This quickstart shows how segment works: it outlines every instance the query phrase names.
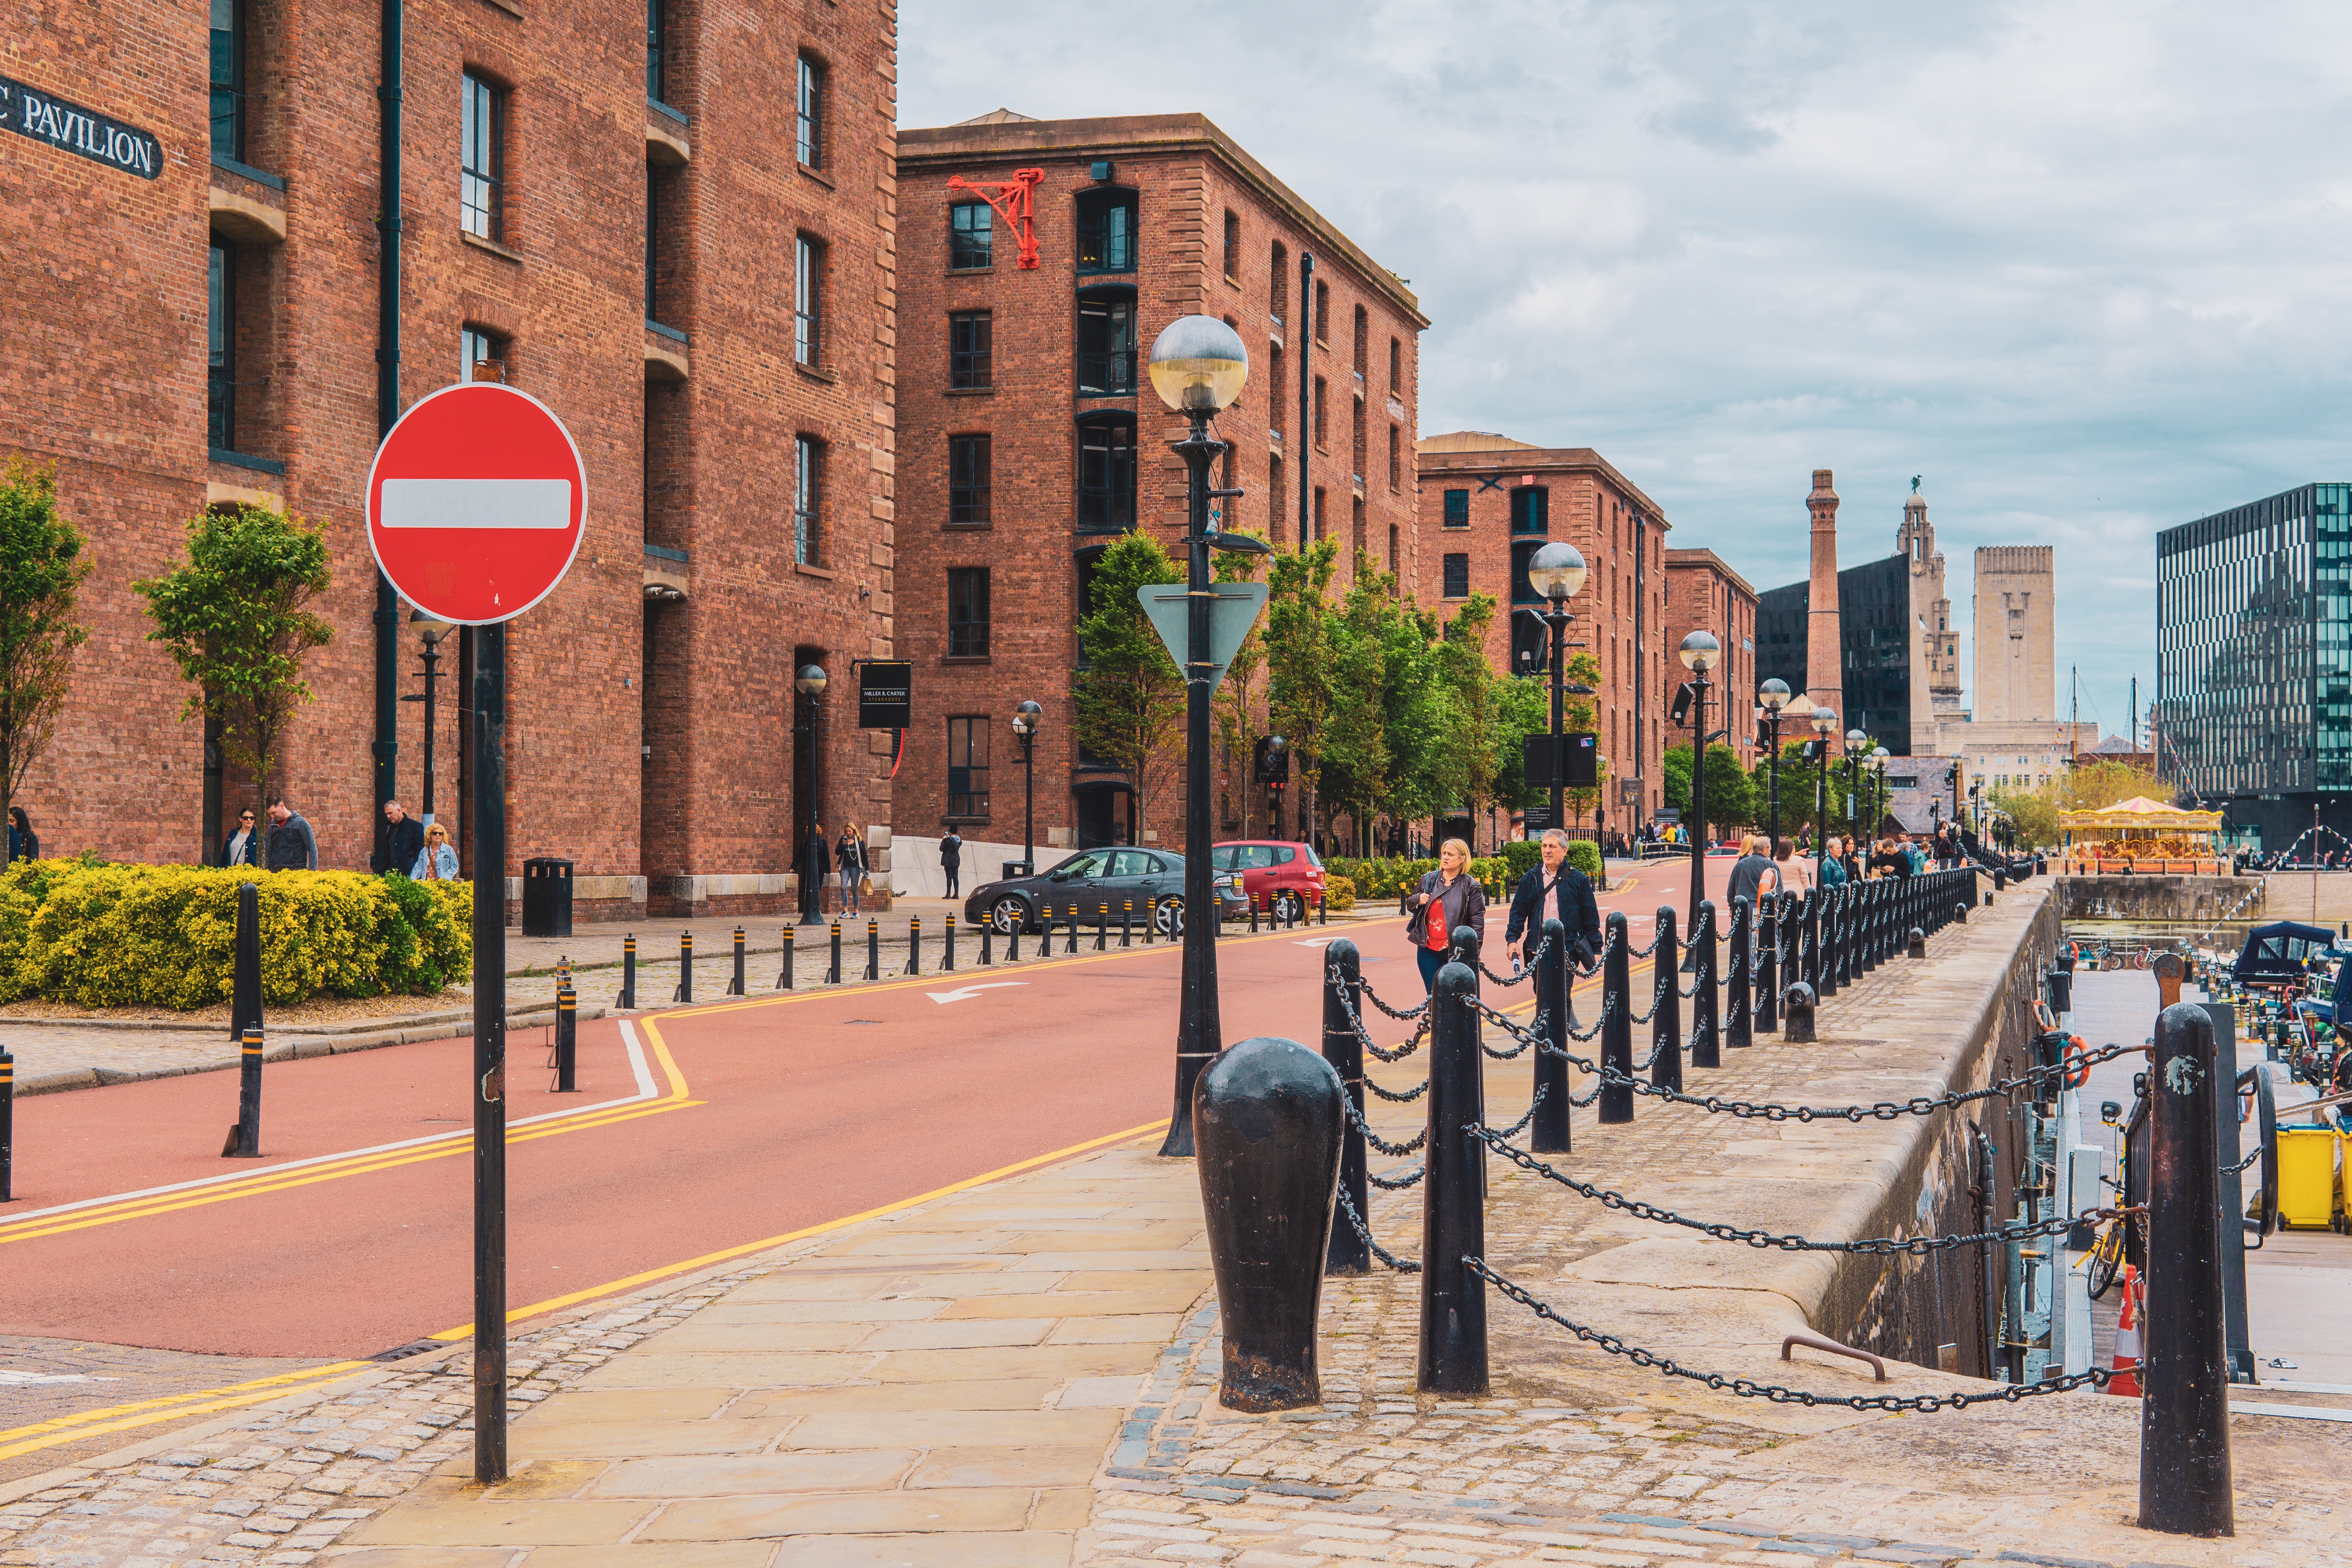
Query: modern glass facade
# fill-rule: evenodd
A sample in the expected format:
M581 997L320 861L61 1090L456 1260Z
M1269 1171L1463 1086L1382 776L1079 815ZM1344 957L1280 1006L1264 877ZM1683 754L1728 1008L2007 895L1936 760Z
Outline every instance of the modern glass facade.
M2317 804L2330 827L2352 805L2352 485L2317 482L2162 531L2158 536L2158 742L2162 771L2180 788L2212 805L2228 803L2232 826L2259 828L2266 847L2282 847L2310 825Z
M1894 755L1909 755L1911 742L1911 700L1908 631L1909 558L1899 554L1839 571L1838 584L1843 698L1842 729L1862 728ZM1759 683L1777 677L1799 693L1806 689L1810 583L1800 582L1760 594L1756 613L1756 678Z

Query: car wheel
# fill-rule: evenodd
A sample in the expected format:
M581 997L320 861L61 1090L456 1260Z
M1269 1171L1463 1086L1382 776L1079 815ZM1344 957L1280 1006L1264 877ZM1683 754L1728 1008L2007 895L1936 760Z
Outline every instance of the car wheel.
M990 923L999 934L1008 936L1027 929L1030 923L1029 910L1024 901L1016 896L1007 896L998 900L990 911Z
M1160 934L1170 940L1173 940L1182 935L1184 909L1182 898L1162 898L1158 901L1155 912L1155 922Z
M1302 896L1296 891L1285 889L1276 895L1275 908L1277 919L1291 924L1300 923L1306 919L1306 906Z

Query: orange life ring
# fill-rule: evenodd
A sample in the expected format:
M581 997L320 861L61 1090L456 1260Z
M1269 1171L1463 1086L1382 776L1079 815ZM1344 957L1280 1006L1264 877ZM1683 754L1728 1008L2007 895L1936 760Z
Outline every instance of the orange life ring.
M2069 1036L2070 1047L2065 1058L2064 1081L2067 1087L2079 1089L2087 1083L2091 1069L2086 1055L2086 1044L2080 1036Z

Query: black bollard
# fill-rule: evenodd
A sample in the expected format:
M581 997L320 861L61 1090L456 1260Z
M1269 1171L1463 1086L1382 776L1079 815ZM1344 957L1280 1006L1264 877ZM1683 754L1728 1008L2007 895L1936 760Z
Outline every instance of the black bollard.
M1349 1018L1361 1013L1360 956L1355 943L1343 938L1331 943L1325 952L1322 1054L1339 1078L1350 1102L1360 1118L1366 1105L1361 1043ZM1338 1189L1348 1197L1358 1215L1369 1218L1366 1149L1361 1132L1350 1120L1343 1129ZM1334 1219L1326 1260L1326 1273L1355 1276L1370 1271L1371 1261L1368 1245L1351 1224Z
M878 918L869 917L867 926L867 959L864 978L869 981L879 980Z
M1811 889L1806 893L1799 908L1797 942L1799 952L1798 970L1801 977L1818 990L1820 972L1820 952L1818 944L1820 889Z
M1784 1009L1783 1039L1789 1043L1813 1043L1816 1039L1816 993L1811 985L1801 980L1789 984L1783 997Z
M1817 998L1826 998L1833 994L1837 985L1838 947L1838 922L1843 890L1842 887L1822 889L1817 959L1818 973L1814 983Z
M681 932L680 948L680 982L674 991L673 1001L689 1005L693 1003L693 933L689 930Z
M625 935L623 954L623 974L621 989L615 1003L616 1008L622 1011L632 1011L636 1007L635 992L636 941L633 932Z
M1694 936L1694 992L1692 1006L1693 1031L1690 1065L1695 1068L1714 1068L1721 1066L1717 984L1717 944L1715 929L1716 907L1710 900L1700 903L1699 926Z
M5 1049L0 1049L0 1205L13 1201L13 1126L14 1057Z
M989 967L993 965L992 947L993 923L984 919L981 925L981 946L979 963L982 967Z
M837 917L829 922L830 966L825 978L825 984L837 984L841 982L842 973L841 922Z
M1148 899L1146 908L1146 920L1144 929L1144 944L1148 946L1154 944L1158 914L1158 899Z
M1726 1045L1734 1049L1752 1047L1753 1010L1753 983L1751 975L1751 911L1749 900L1743 895L1732 900L1728 970L1726 994L1729 1003L1729 1014L1726 1027Z
M1953 920L1958 923L1967 923L1969 904L1964 900L1954 904Z
M258 924L257 883L249 879L238 883L232 1002L229 1034L232 1040L243 1040L247 1030L265 1027Z
M919 916L910 917L908 942L908 961L904 974L911 976L919 974L920 931Z
M1317 904L1317 925L1321 926L1328 926L1328 896L1324 893L1318 891Z
M734 930L732 952L733 970L727 994L736 995L748 994L745 969L747 950L744 928L739 924Z
M794 928L788 924L782 928L780 969L775 989L789 990L795 988L794 961L795 953Z
M554 1042L557 1079L554 1092L576 1092L577 994L568 979L559 984L557 991Z
M1920 927L1913 926L1908 934L1907 957L1914 960L1924 960L1927 956L1927 934Z
M1610 911L1605 920L1601 1067L1606 1076L1625 1081L1603 1083L1598 1093L1599 1121L1608 1125L1633 1121L1633 1059L1627 923L1622 911Z
M953 973L955 969L956 919L953 910L945 914L942 939L942 960L940 967L941 973Z
M1066 943L1065 951L1068 955L1079 952L1079 920L1078 906L1074 903L1066 908Z
M1995 891L2006 890L2009 879L2006 871L1997 868L1992 874L1993 887Z
M1133 902L1131 899L1123 900L1120 947L1124 949L1132 946L1132 930Z
M2232 1535L2233 1524L2216 1140L2216 1047L2210 1016L2198 1004L2176 1004L2164 1009L2157 1022L2150 1071L2147 1321L2140 1373L2143 1389L2139 1526L2155 1531L2206 1537Z
M246 1028L242 1039L238 1118L230 1129L222 1152L224 1157L258 1158L259 1129L263 1055L263 1031L257 1026Z
M1468 1004L1475 990L1475 973L1456 961L1441 968L1431 994L1429 1122L1425 1165L1418 1386L1423 1392L1485 1396L1489 1387L1485 1285L1462 1259L1484 1257L1484 1145L1465 1129L1481 1119L1481 1059Z
M1249 933L1258 935L1260 929L1258 916L1258 900L1256 895L1251 893L1247 900L1249 907Z
M1765 893L1759 898L1756 956L1754 970L1754 1030L1767 1034L1778 1032L1777 1001L1779 994L1777 952L1780 927L1777 912L1779 895Z
M1219 1403L1227 1408L1265 1413L1320 1404L1315 1344L1320 1289L1341 1153L1345 1089L1326 1060L1296 1041L1261 1037L1241 1042L1213 1058L1194 1083L1192 1116L1198 1172L1220 1311L1223 1343Z
M1778 903L1780 931L1778 950L1781 960L1780 979L1784 992L1787 984L1801 978L1801 932L1803 924L1800 897L1792 890L1783 894Z
M1009 963L1019 962L1019 936L1025 922L1025 917L1016 921L1007 935L1005 961Z
M1657 984L1652 1020L1653 1033L1651 1079L1653 1086L1678 1090L1683 1088L1683 1069L1680 994L1677 977L1680 957L1675 912L1672 906L1660 906L1657 916L1657 931L1653 957Z
M1101 952L1108 950L1108 936L1107 910L1098 910L1096 918L1097 928L1093 951Z
M1538 1047L1534 1051L1533 1089L1538 1098L1529 1129L1530 1148L1538 1152L1569 1152L1570 1146L1569 1067L1564 1058ZM1542 954L1538 963L1534 984L1538 1011L1545 1019L1544 1039L1557 1051L1568 1047L1570 971L1564 931L1556 917L1547 917L1538 931Z

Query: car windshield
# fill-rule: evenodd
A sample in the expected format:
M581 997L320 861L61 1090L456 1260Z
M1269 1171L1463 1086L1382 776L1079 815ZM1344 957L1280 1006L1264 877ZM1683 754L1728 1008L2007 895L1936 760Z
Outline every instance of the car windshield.
M1083 853L1074 856L1051 869L1049 875L1069 878L1097 877L1102 875L1106 857L1098 853Z

